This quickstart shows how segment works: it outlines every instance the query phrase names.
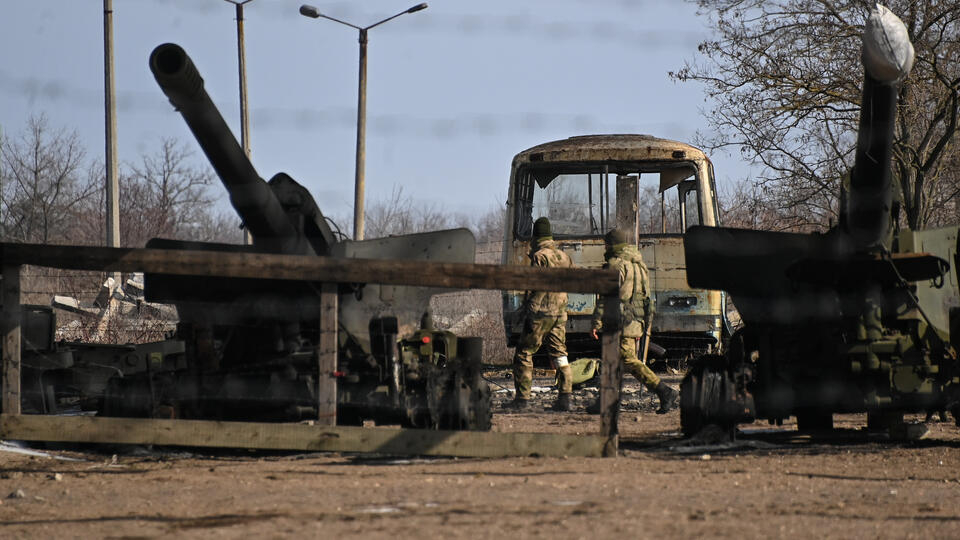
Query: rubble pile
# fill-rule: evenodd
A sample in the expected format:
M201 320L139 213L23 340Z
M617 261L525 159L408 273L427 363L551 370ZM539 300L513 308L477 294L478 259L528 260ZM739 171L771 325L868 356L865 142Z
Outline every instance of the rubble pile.
M57 328L57 340L87 340L97 342L105 341L108 337L108 333L118 328L135 328L142 334L145 320L150 320L149 332L158 334L174 331L178 317L176 308L170 305L147 302L144 298L143 273L133 273L122 286L118 280L111 276L105 280L92 304L85 305L74 297L57 295L53 297L51 305L56 309L79 315L78 319L68 320Z
M621 411L631 411L653 413L660 407L656 394L646 391L633 377L624 377L621 397ZM557 398L558 391L552 370L537 370L534 377L529 409L523 412L538 412L543 411L552 412L552 407ZM485 374L491 384L493 392L492 403L493 410L498 414L509 412L503 407L514 399L513 381L508 370ZM571 398L572 412L584 412L587 406L599 399L598 383L595 379L580 385L575 385Z

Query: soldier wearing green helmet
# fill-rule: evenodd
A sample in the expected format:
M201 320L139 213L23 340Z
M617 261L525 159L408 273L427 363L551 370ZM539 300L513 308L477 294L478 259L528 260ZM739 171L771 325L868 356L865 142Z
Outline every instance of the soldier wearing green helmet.
M645 385L647 389L657 394L660 402L659 414L665 413L676 407L679 395L677 391L664 383L660 379L637 355L637 340L643 337L653 318L654 308L649 295L649 275L648 270L638 249L627 242L626 235L621 229L613 229L606 234L605 268L615 269L620 273L620 290L622 331L619 350L620 358L627 370ZM594 339L598 339L598 332L602 327L602 303L598 302L595 308L592 335ZM599 407L594 408L599 412Z
M545 342L552 362L559 375L560 389L554 410L569 411L572 388L572 373L567 356L566 343L567 293L558 292L528 291L522 311L526 317L514 360L514 381L516 392L514 401L508 407L520 410L527 408L531 393L534 355ZM564 268L574 266L569 256L562 251L553 240L549 220L545 217L540 217L534 223L530 257L532 267Z

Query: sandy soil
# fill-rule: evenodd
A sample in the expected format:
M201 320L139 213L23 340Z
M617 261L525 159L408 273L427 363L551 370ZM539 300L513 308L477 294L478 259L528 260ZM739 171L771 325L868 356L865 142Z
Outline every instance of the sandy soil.
M743 432L734 444L692 447L680 440L678 413L653 415L651 397L643 395L632 402L627 398L621 418L621 457L614 459L417 459L329 454L293 454L134 448L40 449L44 455L33 456L0 449L0 538L128 538L293 537L342 538L656 538L722 537L729 538L957 538L960 534L960 431L951 423L930 424L926 439L904 443L863 431L864 416L837 416L835 432L818 437L800 436L790 424L775 429L765 425L741 426ZM513 415L496 408L496 431L597 432L599 419L581 412L559 413L540 410L553 399L546 391L532 411Z

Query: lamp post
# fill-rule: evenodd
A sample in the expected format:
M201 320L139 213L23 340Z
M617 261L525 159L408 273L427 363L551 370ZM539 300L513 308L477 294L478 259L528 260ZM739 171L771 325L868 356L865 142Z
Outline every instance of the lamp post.
M247 85L245 55L245 46L243 26L243 6L254 0L224 0L235 5L236 12L239 86L241 141L241 145L246 157L250 160L251 152L249 134L249 120L247 104ZM244 244L252 245L252 237L248 229L243 227Z
M354 240L362 240L364 235L364 224L365 136L366 100L367 31L404 14L415 13L428 7L427 3L420 3L406 10L365 27L361 27L329 16L322 13L315 7L307 4L302 5L299 10L302 15L313 18L324 18L356 29L359 33L359 70L358 93L356 158L355 181L354 225L353 236Z
M106 244L110 247L120 247L119 210L119 200L116 114L114 64L113 33L113 15L112 0L103 0L104 24L105 128L106 207ZM119 283L120 273L114 273L110 275Z

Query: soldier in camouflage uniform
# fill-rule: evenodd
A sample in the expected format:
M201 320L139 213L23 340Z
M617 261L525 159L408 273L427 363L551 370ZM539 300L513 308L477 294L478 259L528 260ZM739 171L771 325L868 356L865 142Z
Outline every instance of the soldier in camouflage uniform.
M521 313L526 317L514 360L514 378L516 393L514 401L509 407L522 410L528 406L531 391L533 367L533 356L545 341L553 364L557 370L560 382L560 392L554 406L555 410L569 411L572 388L572 372L568 361L565 341L567 294L560 292L528 291ZM574 266L569 256L559 249L552 238L549 220L543 217L536 219L533 229L534 239L531 248L531 265L535 267L565 268Z
M649 294L649 277L647 268L638 249L634 246L627 243L625 233L619 229L612 229L605 237L606 251L605 255L606 261L605 268L617 269L620 276L620 297L622 312L622 331L619 350L620 358L627 370L651 391L657 394L660 402L659 414L664 414L677 406L678 392L664 383L660 379L637 355L637 340L643 337L648 325L652 322L654 310ZM598 340L598 332L602 327L603 302L598 301L595 309L592 334L593 338ZM591 412L595 409L599 413L599 407L591 407Z

